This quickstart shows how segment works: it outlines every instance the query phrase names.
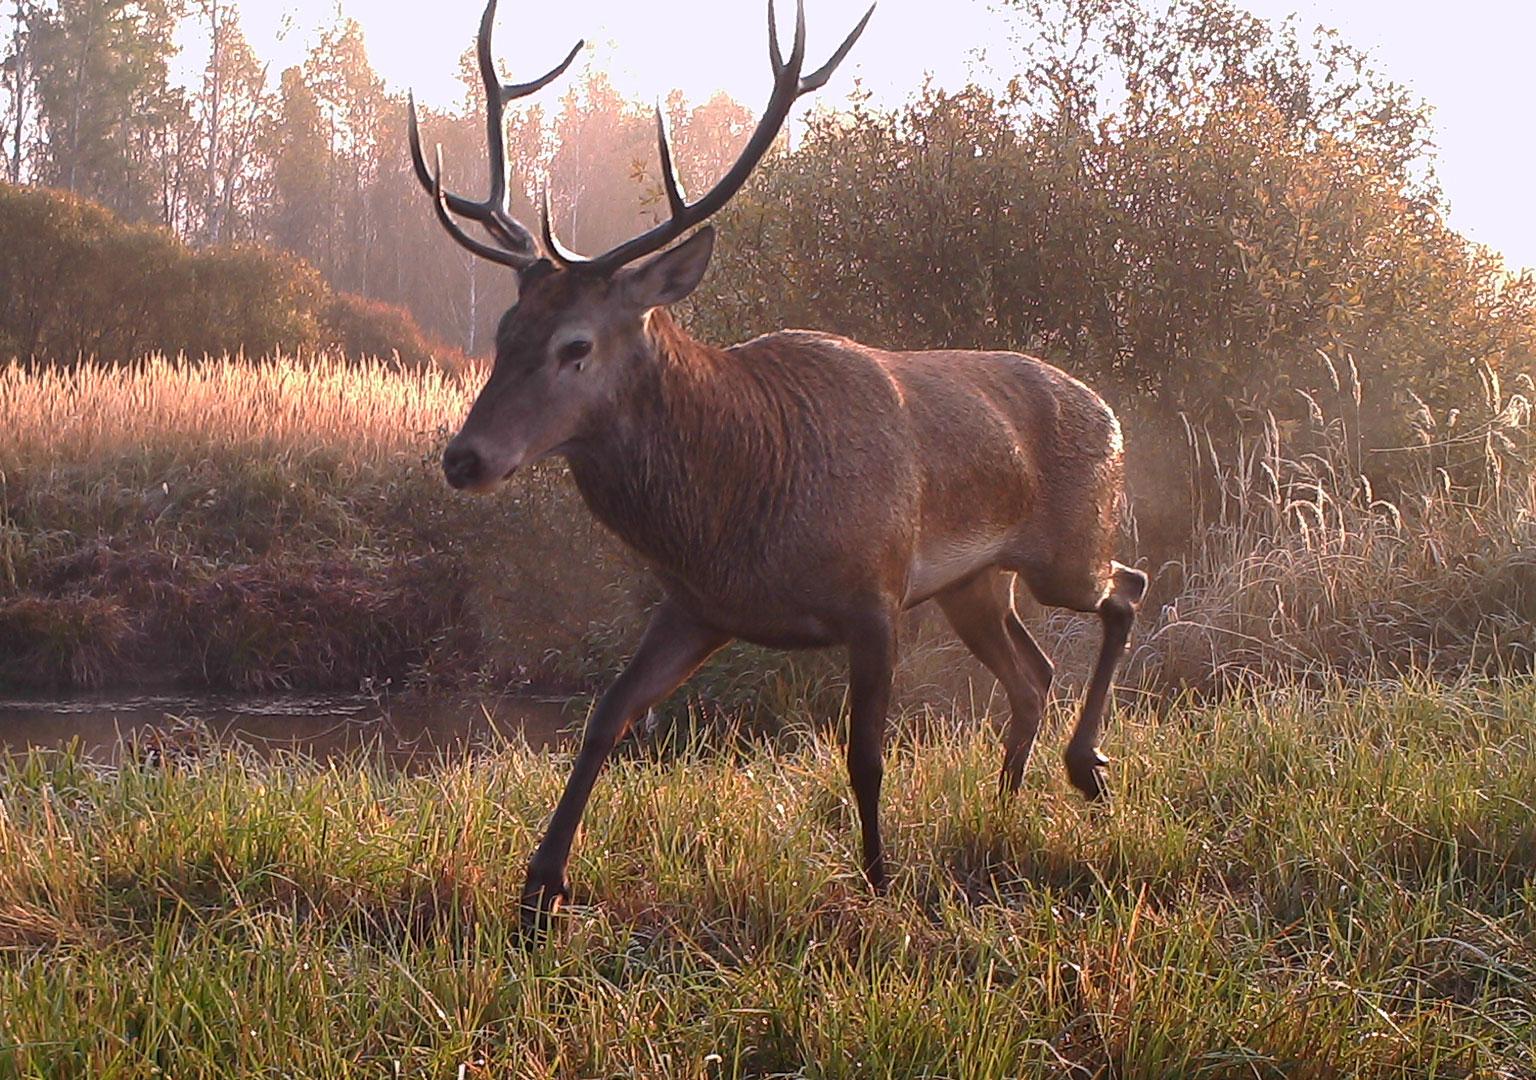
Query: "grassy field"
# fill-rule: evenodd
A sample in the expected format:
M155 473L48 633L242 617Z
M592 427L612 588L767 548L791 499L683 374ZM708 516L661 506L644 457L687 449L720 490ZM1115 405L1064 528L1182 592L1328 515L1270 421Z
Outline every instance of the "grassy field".
M564 760L508 745L410 777L367 764L264 763L232 749L177 763L105 769L61 753L5 762L0 778L0 1077L556 1077L887 1076L1530 1077L1536 1074L1536 736L1536 687L1520 679L1446 690L1410 680L1405 686L1255 694L1216 703L1122 709L1110 731L1117 801L1108 812L1091 812L1065 785L1054 741L1046 741L1017 800L995 797L996 740L984 729L939 715L909 717L891 742L885 804L898 872L890 896L872 898L856 876L852 806L832 732L792 722L771 739L725 738L628 753L602 780L571 870L577 901L543 949L519 948L514 909L525 859L563 778Z
M178 757L129 751L120 769L55 752L0 764L0 1076L232 1076L1435 1076L1536 1077L1536 760L1529 718L1536 713L1536 504L1529 386L1488 390L1457 419L1423 415L1414 447L1379 448L1392 466L1376 469L1358 431L1358 382L1334 371L1345 413L1284 430L1271 419L1249 444L1221 449L1191 430L1189 459L1162 472L1189 480L1189 543L1155 575L1125 679L1143 704L1122 710L1105 748L1117 758L1115 807L1092 813L1068 789L1049 739L1018 800L994 796L997 744L981 722L992 686L931 619L908 626L885 802L898 875L889 897L870 897L855 870L853 815L833 728L843 686L836 658L730 650L674 706L668 744L631 749L601 784L571 871L578 901L545 949L519 948L514 910L525 860L563 780L565 760L506 745L408 777L372 761L263 761L234 746ZM646 586L554 468L536 470L493 499L468 500L445 489L435 458L476 388L474 375L349 365L322 357L0 371L0 692L157 683L236 688L594 684L615 670L647 600ZM1093 620L1027 612L1070 687L1098 641Z

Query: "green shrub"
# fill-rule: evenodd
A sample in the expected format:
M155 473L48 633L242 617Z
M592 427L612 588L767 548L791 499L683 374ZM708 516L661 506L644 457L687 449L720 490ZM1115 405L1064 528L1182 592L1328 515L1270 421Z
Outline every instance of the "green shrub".
M709 336L724 342L786 326L819 327L890 348L1009 348L1050 357L1104 392L1123 413L1140 413L1175 435L1185 414L1228 448L1269 411L1283 422L1304 418L1307 394L1325 390L1317 350L1354 365L1366 390L1360 417L1371 445L1401 445L1409 391L1442 412L1480 395L1479 372L1491 368L1508 380L1536 359L1536 275L1509 276L1497 255L1452 231L1433 176L1428 107L1371 69L1362 56L1327 34L1303 43L1288 24L1273 26L1214 0L1159 4L1130 0L1020 0L1029 39L1021 78L1005 90L930 88L899 109L859 103L848 113L814 115L795 150L772 157L722 215L720 246L695 314ZM1391 482L1382 457L1370 463L1378 488Z
M351 357L389 359L393 356L408 364L418 364L437 359L462 362L462 358L428 340L409 312L400 307L348 293L336 292L330 295L322 314L322 332L327 346Z
M135 360L153 352L198 356L242 353L256 358L282 349L312 351L335 349L355 357L399 357L413 363L425 362L439 352L405 311L331 290L314 268L295 256L254 245L190 249L161 227L123 224L102 207L64 192L0 184L0 355L46 362L72 362L88 356L116 363Z

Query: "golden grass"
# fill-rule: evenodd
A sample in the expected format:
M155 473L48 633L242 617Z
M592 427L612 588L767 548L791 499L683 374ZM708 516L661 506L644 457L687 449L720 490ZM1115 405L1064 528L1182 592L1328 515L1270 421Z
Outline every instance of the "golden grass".
M1341 385L1345 408L1332 417L1312 401L1308 421L1286 432L1270 415L1257 438L1224 453L1192 430L1190 482L1199 486L1193 548L1183 565L1178 594L1166 595L1143 639L1142 658L1153 682L1198 682L1343 672L1359 675L1426 668L1453 678L1465 670L1528 670L1536 650L1536 474L1532 469L1531 379L1521 376L1507 395L1489 372L1483 399L1438 421L1420 400L1410 403L1415 438L1409 446L1368 448L1359 434L1360 385L1350 369Z
M154 356L126 367L87 363L69 367L8 365L0 369L0 414L7 418L6 438L0 444L0 465L37 467L51 461L85 464L135 455L149 448L171 448L202 455L232 449L253 454L303 455L318 450L341 452L354 467L375 467L420 453L425 436L460 422L478 387L476 379L435 367L359 365L329 354L305 357L273 357L254 362L233 356L200 361Z
M937 714L918 728L897 723L888 754L884 818L895 875L889 896L872 896L857 873L857 829L841 748L812 718L790 713L780 736L732 745L717 733L665 756L624 755L601 778L570 870L575 899L545 949L520 948L516 909L526 861L568 770L568 760L515 745L456 759L422 775L392 775L370 761L264 763L231 747L157 765L130 751L111 771L62 753L0 763L0 1076L171 1077L832 1077L1202 1077L1527 1077L1536 1063L1536 831L1529 801L1536 779L1529 680L1447 689L1424 684L1320 693L1274 690L1218 703L1122 709L1109 733L1116 804L1095 812L1067 787L1057 753L1066 716L1054 708L1020 796L997 799L998 739L982 725Z

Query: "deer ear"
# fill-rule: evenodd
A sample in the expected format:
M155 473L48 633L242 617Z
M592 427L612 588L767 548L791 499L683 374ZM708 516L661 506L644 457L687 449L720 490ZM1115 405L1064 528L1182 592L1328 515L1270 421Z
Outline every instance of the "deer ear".
M713 227L705 225L680 245L665 251L626 273L622 285L627 299L638 308L648 309L673 303L689 295L701 281L712 255L715 235Z

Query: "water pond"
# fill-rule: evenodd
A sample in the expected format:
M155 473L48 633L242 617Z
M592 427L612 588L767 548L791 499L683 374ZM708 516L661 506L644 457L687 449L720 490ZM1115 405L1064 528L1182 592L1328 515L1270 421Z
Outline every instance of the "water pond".
M288 751L323 760L360 752L375 754L399 769L419 768L506 740L523 740L536 749L553 749L574 743L586 713L586 701L519 697L404 697L383 699L361 695L185 696L93 696L47 699L0 699L0 753L24 753L31 748L60 748L76 741L84 755L107 764L117 763L126 752L146 756L196 755L214 746L234 745L268 757Z

